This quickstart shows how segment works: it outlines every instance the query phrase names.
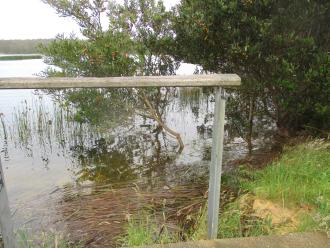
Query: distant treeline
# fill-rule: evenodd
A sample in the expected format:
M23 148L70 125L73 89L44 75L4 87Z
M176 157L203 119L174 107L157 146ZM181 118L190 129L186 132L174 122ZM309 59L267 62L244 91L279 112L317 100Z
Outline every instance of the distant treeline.
M36 54L40 53L38 46L41 44L45 44L49 43L53 40L51 39L34 39L30 40L0 40L0 53L7 54Z
M0 56L0 61L17 60L24 60L37 59L41 59L42 57L42 55L12 55L6 56L6 55L4 56Z

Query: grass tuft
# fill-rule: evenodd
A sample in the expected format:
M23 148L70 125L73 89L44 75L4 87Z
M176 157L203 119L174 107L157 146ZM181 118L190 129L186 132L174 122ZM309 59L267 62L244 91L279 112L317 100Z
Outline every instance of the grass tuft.
M283 202L285 205L296 204L312 204L321 208L325 208L329 200L330 192L330 150L329 152L330 143L320 142L321 141L298 145L297 147L288 149L279 160L274 162L263 170L257 173L255 181L250 184L257 196L269 199Z
M156 217L154 222L150 218L151 214L143 212L138 214L139 218L133 219L134 218L129 219L126 229L126 234L118 239L119 244L125 247L140 246L144 245L161 244L165 244L177 241L169 231L165 224L157 224Z
M297 208L310 210L301 218L301 222L298 231L329 230L330 224L330 142L322 140L314 140L286 149L281 158L256 174L255 180L246 185L249 190L255 193L257 197L270 200L279 203L284 207L289 208Z
M272 228L271 219L267 218L265 219L259 218L253 214L252 206L250 200L250 194L246 194L229 204L228 203L224 210L219 217L219 223L218 238L229 238L246 237L253 236L270 235Z

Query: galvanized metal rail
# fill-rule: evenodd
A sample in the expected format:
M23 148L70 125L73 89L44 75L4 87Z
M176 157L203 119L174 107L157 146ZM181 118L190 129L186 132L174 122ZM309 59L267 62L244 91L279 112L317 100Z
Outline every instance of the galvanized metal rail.
M240 85L241 81L240 77L235 74L212 74L210 75L170 76L153 76L119 77L93 78L32 78L0 78L0 89L48 89L71 88L130 88L134 87L138 88L143 87L202 87L211 86L216 87L214 120L213 129L212 153L211 156L209 186L208 207L208 235L209 239L215 239L217 235L220 195L221 175L223 151L224 128L225 108L225 87L236 87ZM12 248L16 247L15 239L5 184L4 177L0 162L0 228L6 248Z
M58 88L116 88L147 87L193 87L216 86L222 87L239 86L240 84L240 78L235 74L211 74L209 75L200 75L178 76L146 76L124 77L107 77L97 78L89 77L67 78L12 78L0 78L0 89L35 89Z

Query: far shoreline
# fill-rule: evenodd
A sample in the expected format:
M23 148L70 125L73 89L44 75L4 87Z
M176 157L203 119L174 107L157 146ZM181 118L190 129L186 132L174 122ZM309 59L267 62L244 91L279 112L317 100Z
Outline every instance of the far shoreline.
M0 61L6 61L23 60L40 59L41 59L44 57L40 54L0 54Z

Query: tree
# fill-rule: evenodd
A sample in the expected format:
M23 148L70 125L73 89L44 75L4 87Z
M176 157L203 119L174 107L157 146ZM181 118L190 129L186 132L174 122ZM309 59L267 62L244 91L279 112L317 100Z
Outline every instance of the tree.
M110 24L109 28L117 32L125 32L137 43L136 52L139 56L139 60L141 64L139 73L143 75L173 75L179 66L179 62L174 59L170 54L170 50L173 46L174 34L171 21L172 14L165 9L162 1L148 0L126 0L123 5L119 5L114 2L109 2L112 7L112 11L110 16ZM162 96L159 88L148 91L138 88L138 96L144 104L147 117L155 120L160 125L158 126L177 139L180 147L178 152L181 152L184 146L180 134L168 127L163 120L162 116L166 103L168 94L171 89L166 87L166 93Z
M293 1L275 0L260 1L240 0L236 1L226 0L213 1L183 0L176 10L175 31L176 49L174 53L177 57L191 63L202 65L204 69L212 72L233 73L239 74L242 78L243 83L241 89L235 93L241 95L235 99L241 101L234 104L236 110L238 105L247 112L244 123L248 123L252 126L254 122L254 117L256 113L271 117L276 123L281 134L288 133L293 134L309 126L319 129L330 130L330 104L329 100L330 86L329 65L330 61L329 48L330 32L328 26L330 19L330 2L317 0L297 0ZM245 125L245 132L251 132L250 128Z
M81 32L84 36L90 40L94 40L103 35L103 30L101 18L105 13L107 9L107 0L54 0L42 0L44 3L49 5L54 8L59 15L63 17L71 17L76 21L80 28Z
M103 0L44 0L44 2L52 6L60 15L73 18L79 24L82 34L88 39L84 40L78 39L73 36L68 38L60 36L48 46L41 48L46 56L46 63L59 67L61 72L50 69L45 72L45 76L92 76L97 77L131 75L173 75L179 64L167 51L169 43L173 41L173 33L170 27L170 13L166 11L162 2L153 0L133 0L125 1L122 5L112 1L108 2ZM162 109L166 100L166 96L160 94L160 89L154 89L144 90L130 90L131 100L139 107L143 109L144 115L155 120L161 128L177 139L182 151L183 145L180 135L165 124L162 117ZM75 105L84 108L78 113L88 113L91 106L94 106L94 101L90 101L93 105L86 105L85 97L75 97ZM109 19L109 26L107 30L102 27L101 18L106 14ZM88 120L88 116L81 115L82 119ZM109 90L103 90L103 95L107 94ZM111 94L119 96L123 94Z
M110 4L112 10L109 16L110 20L110 29L119 32L126 32L137 44L136 51L142 64L142 67L140 73L144 75L173 75L180 64L170 55L170 51L173 47L174 34L171 21L172 17L172 13L166 10L162 1L148 0L126 0L123 5L119 5L114 2Z

